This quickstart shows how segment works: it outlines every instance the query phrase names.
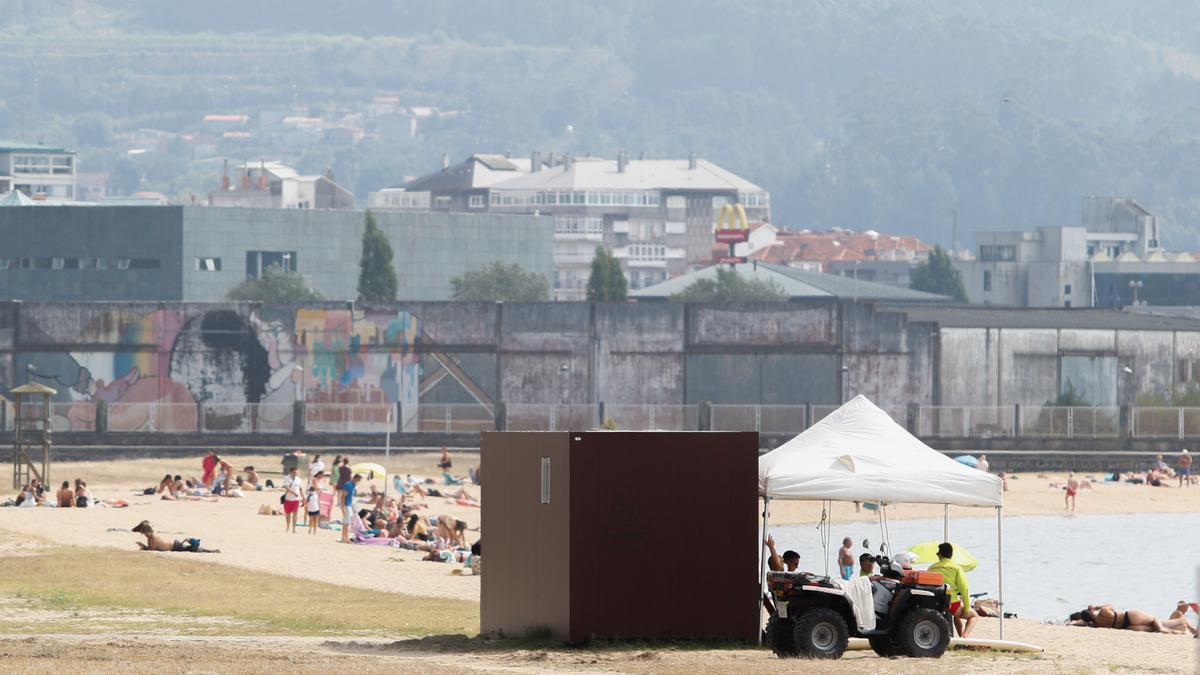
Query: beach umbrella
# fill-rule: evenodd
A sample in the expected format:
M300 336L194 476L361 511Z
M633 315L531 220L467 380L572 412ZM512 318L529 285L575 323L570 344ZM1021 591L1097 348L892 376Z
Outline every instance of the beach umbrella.
M978 460L976 457L969 455L961 455L957 457L956 456L955 461L959 462L959 463L972 468L976 468L978 464Z
M907 549L918 556L916 563L933 563L938 560L937 551L940 541L928 541L911 547ZM953 555L952 560L960 565L965 572L970 572L977 567L978 561L965 547L952 543L953 549Z
M374 463L369 463L365 462L356 464L351 466L351 470L352 474L361 474L365 480L381 479L385 479L387 475L386 470L381 465Z

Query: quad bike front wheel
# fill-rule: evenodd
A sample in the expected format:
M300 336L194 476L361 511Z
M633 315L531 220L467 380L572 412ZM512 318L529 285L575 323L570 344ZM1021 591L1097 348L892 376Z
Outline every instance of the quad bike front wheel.
M950 625L941 613L931 609L919 608L911 611L902 621L899 632L896 636L898 643L910 657L940 658L950 643Z
M768 621L766 629L766 640L772 651L778 658L794 658L800 656L796 645L795 628L793 619L783 619L773 616Z
M795 620L795 643L800 655L807 658L824 659L839 659L847 648L849 635L847 625L840 613L835 610L827 608L814 608L806 611Z

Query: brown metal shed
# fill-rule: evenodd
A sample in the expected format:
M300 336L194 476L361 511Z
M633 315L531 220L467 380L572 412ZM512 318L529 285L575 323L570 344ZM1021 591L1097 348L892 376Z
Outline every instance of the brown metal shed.
M482 528L487 538L481 596L481 633L513 636L543 628L574 643L597 637L675 639L693 638L755 640L758 627L757 436L756 432L589 432L484 432L480 465L487 478L487 496L482 512Z

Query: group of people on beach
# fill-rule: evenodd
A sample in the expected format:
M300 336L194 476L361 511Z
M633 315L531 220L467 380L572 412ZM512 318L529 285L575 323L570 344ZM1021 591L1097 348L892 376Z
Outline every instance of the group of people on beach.
M85 508L98 506L119 507L129 506L125 500L101 500L96 498L88 487L86 481L76 477L73 484L69 481L62 481L60 488L51 495L49 487L44 485L38 478L32 478L21 489L9 505L19 507Z

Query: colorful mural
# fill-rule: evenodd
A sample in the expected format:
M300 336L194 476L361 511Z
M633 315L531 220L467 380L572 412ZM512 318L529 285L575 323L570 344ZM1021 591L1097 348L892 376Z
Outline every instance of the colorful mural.
M256 429L290 430L294 402L304 401L309 422L342 416L351 406L384 429L395 403L401 403L400 429L417 430L420 398L425 394L435 401L478 402L486 412L495 394L495 356L486 354L453 355L432 349L422 355L424 336L421 317L404 309L337 307L263 307L247 305L143 304L95 304L79 305L38 305L22 309L22 330L3 389L32 379L57 388L56 428L67 430L94 429L97 402L105 402L111 431L249 431L247 403L258 404Z
M405 310L303 308L285 313L273 308L264 308L261 317L252 317L256 334L266 353L271 372L263 399L267 402L303 400L311 405L310 418L319 421L323 410L334 414L337 409L323 404L401 403L403 430L415 425L420 387L420 363L418 353L420 320Z

